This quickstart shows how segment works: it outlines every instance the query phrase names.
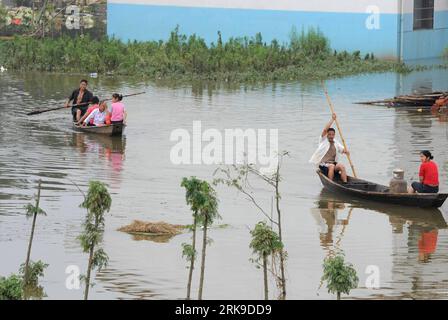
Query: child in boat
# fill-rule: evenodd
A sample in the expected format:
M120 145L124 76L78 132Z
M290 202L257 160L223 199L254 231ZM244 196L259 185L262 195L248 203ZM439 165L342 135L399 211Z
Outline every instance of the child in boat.
M80 120L78 123L78 124L82 124L87 117L96 109L99 108L99 102L100 102L98 97L96 96L94 96L91 101L92 105L89 107L84 115ZM90 122L90 124L93 124L93 119L91 119Z
M88 125L89 126L103 126L109 124L107 120L108 115L107 104L105 101L102 101L97 109L94 109L86 119L84 120L83 125L84 126ZM90 119L91 121L93 118L93 123L90 123Z
M425 150L420 153L421 166L419 172L419 178L420 182L413 182L409 189L409 193L439 193L439 179L438 168L437 164L433 161L433 157L430 151Z
M111 114L111 124L114 124L125 123L127 115L127 113L124 105L122 102L123 97L121 94L115 93L112 95Z

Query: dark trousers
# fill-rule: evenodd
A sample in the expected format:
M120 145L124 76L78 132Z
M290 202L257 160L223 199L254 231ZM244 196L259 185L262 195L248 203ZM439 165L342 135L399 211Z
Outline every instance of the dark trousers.
M411 185L412 188L418 193L438 193L439 191L439 187L434 187L418 182L413 182Z

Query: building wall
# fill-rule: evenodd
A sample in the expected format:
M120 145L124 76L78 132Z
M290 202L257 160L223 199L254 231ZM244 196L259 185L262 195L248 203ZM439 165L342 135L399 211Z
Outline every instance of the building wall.
M434 29L428 30L413 30L413 17L414 1L404 0L403 5L402 26L403 30L402 39L402 50L401 57L405 61L440 57L442 55L444 48L448 47L448 0L435 0Z
M171 32L178 24L181 32L188 35L194 33L202 37L209 43L216 42L217 32L221 31L224 40L233 37L253 36L260 31L265 42L275 39L281 42L288 42L290 32L294 26L298 31L312 27L318 27L330 40L332 48L337 50L360 51L364 54L372 52L380 57L400 58L405 61L440 57L448 42L448 0L435 0L435 17L433 30L413 30L413 16L414 0L127 0L108 0L108 34L124 40L166 40ZM379 28L368 28L366 24L372 16L371 7L378 9Z
M109 0L108 5L108 34L124 40L156 40L167 39L172 31L178 24L182 33L190 34L194 33L202 37L208 42L216 42L217 32L221 30L224 41L231 37L253 36L260 31L265 42L275 39L281 42L288 42L290 32L294 26L300 32L302 28L317 27L329 38L334 49L352 51L359 50L363 53L374 52L377 56L390 57L397 57L398 53L397 37L398 29L398 0L341 0L337 1L325 0L181 0ZM379 29L370 29L366 27L366 22L371 14L366 12L368 7L374 5L380 10Z

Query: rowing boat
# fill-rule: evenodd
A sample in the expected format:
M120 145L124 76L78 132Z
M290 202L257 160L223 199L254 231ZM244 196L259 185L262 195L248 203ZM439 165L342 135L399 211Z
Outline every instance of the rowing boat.
M448 196L448 194L438 193L437 194L431 193L424 194L420 193L408 194L410 193L392 193L389 191L389 187L349 176L346 185L339 180L332 181L319 170L318 169L317 173L323 185L328 191L362 199L379 202L386 203L408 206L426 208L437 208L441 207Z
M97 134L111 136L121 136L126 126L123 124L115 124L100 126L81 126L74 124L73 125L73 129L76 131L86 133Z

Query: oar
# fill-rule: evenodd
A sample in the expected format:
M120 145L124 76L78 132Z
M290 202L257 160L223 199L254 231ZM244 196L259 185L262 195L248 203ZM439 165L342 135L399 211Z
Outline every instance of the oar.
M334 108L326 88L325 85L324 81L322 81L322 85L332 114L335 114ZM345 150L348 150L342 131L337 118L335 120L337 128L343 144ZM357 178L357 175L353 164L351 160L351 158L349 154L346 154L347 157L351 167L354 177Z
M29 115L27 116L39 114L52 111L58 110L66 108L64 105L63 107L59 107L51 108L47 109L35 110L26 114ZM84 106L90 104L90 102L85 102L87 103L76 104L69 107L73 107Z
M47 109L35 110L26 114L29 116L30 115L34 115L52 111L63 109L65 108L65 106L63 107L59 107L51 108ZM146 93L147 92L140 92L138 93L130 94L126 95L123 95L123 99L125 97L127 97L139 95ZM86 103L76 104L68 107L76 107L88 105L92 102L87 102ZM109 101L112 99L108 98L110 99L101 100L104 101Z

